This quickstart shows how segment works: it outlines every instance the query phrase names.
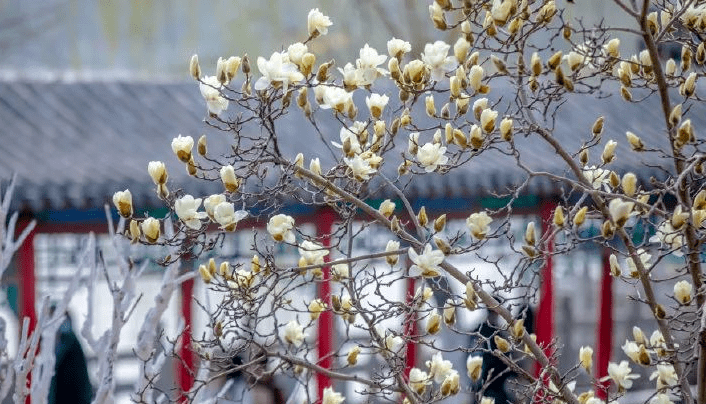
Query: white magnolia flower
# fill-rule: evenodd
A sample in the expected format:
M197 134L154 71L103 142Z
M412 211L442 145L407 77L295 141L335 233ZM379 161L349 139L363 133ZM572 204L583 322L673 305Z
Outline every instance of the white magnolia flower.
M187 227L198 230L201 226L201 219L205 219L208 215L204 212L199 212L197 211L200 206L202 201L201 198L195 198L191 195L186 195L174 201L174 210L179 218Z
M396 204L388 199L386 199L381 203L379 208L378 209L378 210L384 217L389 218L394 212L396 205Z
M442 356L441 352L436 352L438 353L434 354L431 360L426 362L426 365L429 369L429 374L432 379L437 383L442 383L449 374L454 371L452 363L448 360L444 360Z
M439 166L447 163L449 159L445 156L446 148L439 143L428 143L418 149L416 154L419 162L424 168L426 172L434 172Z
M323 392L322 404L338 404L342 403L345 399L342 394L334 391L332 387L326 387Z
M255 90L265 90L270 84L275 85L281 85L285 94L290 83L295 83L304 79L304 77L295 64L289 61L285 54L278 52L274 52L268 60L262 57L258 57L257 62L258 69L263 76L258 79L254 86Z
M459 374L456 370L451 370L444 379L441 385L440 389L443 396L450 395L454 395L458 393L460 389L459 383L460 379Z
M231 165L226 165L220 168L220 177L223 184L226 189L230 192L236 192L240 185L240 181L236 176L234 167Z
M339 136L342 143L332 142L332 146L343 149L343 145L348 142L350 145L350 150L352 154L358 154L362 153L362 149L358 137L367 127L365 122L356 121L349 127L344 127L340 129Z
M349 264L345 263L340 264L336 264L331 266L331 274L332 278L336 281L340 281L349 277Z
M691 283L685 280L680 281L675 283L673 290L675 299L682 304L688 304L692 299L692 293L693 287Z
M638 345L634 342L626 339L625 344L621 347L624 352L632 361L636 363L640 363L640 349Z
M466 363L468 376L474 382L479 380L481 376L482 372L483 357L480 355L469 355Z
M589 373L592 366L592 359L593 351L592 347L588 346L583 346L580 348L579 355L580 365Z
M484 211L483 212L473 213L467 218L466 223L473 237L479 240L484 238L490 229L490 223L492 222L492 218Z
M628 389L632 387L633 380L639 378L640 376L636 374L632 374L629 365L628 361L621 361L620 364L609 362L608 371L608 376L601 380L605 380L612 379L617 386L622 389Z
M634 202L624 201L620 198L614 198L609 203L609 213L612 221L616 226L621 227L623 226L629 217L632 211L634 206Z
M388 350L394 353L398 353L402 349L404 345L404 341L402 337L394 335L395 334L388 333L384 339L385 347Z
M371 167L370 162L363 158L360 155L356 155L352 158L344 158L344 161L351 171L354 178L360 181L365 181L369 180L371 175L376 173L377 170Z
M352 104L352 92L349 92L342 88L338 87L324 86L322 97L323 103L319 106L323 109L333 109L338 112L341 113L345 112L350 104Z
M427 333L432 335L438 333L441 328L441 323L442 319L440 315L435 310L428 316L425 327Z
M160 222L156 219L151 217L147 217L141 224L141 229L145 237L148 242L152 243L156 242L160 235Z
M424 249L421 255L417 254L414 248L410 247L407 253L414 264L410 268L410 275L412 276L435 277L440 275L442 269L438 266L444 261L444 255L442 251L438 250L433 250L431 244L427 244Z
M190 136L185 136L179 135L175 138L173 138L171 145L173 151L182 162L186 162L190 161L191 157L191 153L193 148L194 142L193 138Z
M482 81L484 74L484 69L478 65L472 66L468 75L469 81L469 86L475 90L476 92L479 91L482 86Z
M295 242L295 236L293 231L295 220L290 216L282 214L278 214L270 218L267 225L267 230L272 236L275 241L284 241L291 244Z
M409 379L409 387L413 390L418 394L422 394L426 389L427 384L428 385L432 383L427 373L415 367L410 370Z
M285 326L284 331L283 338L287 343L295 345L296 347L300 347L304 341L305 335L303 332L303 327L296 320L292 320Z
M214 215L214 211L216 206L217 206L221 203L226 202L226 197L222 194L214 194L204 199L204 207L206 212L209 217L215 220Z
M296 42L288 47L287 54L289 61L297 65L301 65L303 56L308 52L308 46L300 42Z
M650 262L652 255L646 252L644 249L641 248L637 250L637 254L645 269L649 270L650 266ZM636 279L639 275L636 265L632 257L628 257L626 261L629 271L630 275Z
M399 241L393 240L389 240L386 246L386 250L384 251L389 252L399 250L400 246L400 245ZM386 260L389 265L395 265L398 261L399 259L399 255L388 255L387 257L386 255Z
M432 44L427 43L422 54L422 61L430 67L431 71L431 78L438 82L444 79L446 73L454 70L457 66L457 62L454 57L448 55L450 45L442 41L437 41Z
M154 183L158 185L166 183L168 176L166 169L166 167L164 163L160 161L150 161L148 164L148 172Z
M666 343L662 334L659 330L655 330L650 337L650 346L653 348L661 348L666 347Z
M208 110L210 114L218 115L223 111L227 109L229 101L221 94L221 89L223 86L218 80L217 76L207 76L202 78L201 82L199 84L199 88L202 96L206 101Z
M321 313L325 311L326 309L326 305L323 301L322 299L314 299L309 303L308 308L308 309L310 313L310 318L312 321L318 319Z
M609 180L610 171L599 168L596 168L596 166L592 166L590 167L584 167L583 171L583 175L585 179L589 182L594 189L599 189L603 185L607 184Z
M411 51L411 44L408 42L401 39L397 39L393 37L392 39L387 42L387 46L388 54L392 57L401 57L402 55Z
M128 188L124 191L118 191L114 193L113 198L113 202L117 209L120 215L127 218L131 216L133 212L132 197L131 193Z
M356 61L356 66L360 73L361 80L358 85L363 86L372 84L375 79L387 73L387 71L377 67L387 59L387 55L379 55L376 49L370 47L367 43L363 48L361 48L359 53L360 57Z
M684 254L680 250L683 244L683 234L678 230L674 228L670 220L666 220L660 224L657 229L656 234L649 239L650 242L659 243L662 245L667 245L672 250L674 250L673 255L680 257Z
M329 254L329 250L323 248L323 246L314 242L308 240L304 240L300 245L298 250L300 255L305 259L308 265L315 265L324 263L324 257Z
M248 214L245 210L241 210L235 211L233 203L223 202L215 206L214 213L214 218L217 223L221 225L220 227L227 230L231 231L235 229L237 222L245 218Z
M516 8L516 0L494 0L491 9L491 15L496 24L500 25L500 26L504 25L507 21L513 8L517 9Z
M495 125L498 114L498 112L488 108L482 111L480 120L481 126L486 133L490 133L495 129Z
M366 97L366 104L371 114L375 119L379 119L384 109L388 103L389 99L388 95L381 95L376 93L372 93L369 97Z
M313 8L308 14L307 24L308 30L309 35L315 37L321 35L326 35L328 31L328 27L332 25L332 23L329 17L320 12L318 8Z
M656 367L657 370L652 373L649 380L657 379L657 388L660 389L666 386L674 386L677 384L678 380L674 367L670 364L657 364Z

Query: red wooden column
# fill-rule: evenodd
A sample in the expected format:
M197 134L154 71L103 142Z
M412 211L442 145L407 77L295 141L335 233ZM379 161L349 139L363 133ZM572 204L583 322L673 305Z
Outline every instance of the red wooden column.
M317 348L318 362L319 366L328 369L332 366L332 360L330 355L333 350L333 313L330 310L322 312L318 321L318 344ZM315 222L317 234L325 248L329 248L331 244L330 237L336 215L332 208L326 207L321 209L317 212ZM319 284L318 296L330 307L331 303L331 298L330 269L328 265L323 268L323 279ZM323 390L327 387L331 386L331 382L330 378L323 374L317 373L316 377L318 398L323 399ZM327 263L330 260L330 256L323 257Z
M610 249L604 247L602 257L603 265L600 296L600 307L597 331L597 342L595 346L597 351L597 357L595 371L595 375L598 380L607 375L607 370L612 351L612 333L613 323L612 300L613 296L612 289L613 280L611 274L609 259L610 255ZM606 399L606 389L609 384L607 381L596 385L596 393L599 398Z
M546 241L545 251L546 249L545 264L541 271L540 299L536 319L536 329L537 343L545 346L545 353L550 357L552 353L547 347L551 342L553 337L554 321L553 270L553 259L552 254L554 246L554 240L551 238ZM557 205L553 201L549 200L541 202L540 209L542 234L552 231L553 213ZM537 367L537 374L539 374L539 367Z
M180 389L184 393L188 392L191 388L193 383L194 359L194 354L191 348L192 318L192 301L194 285L194 279L185 280L181 285L181 312L185 325L181 338L181 345L179 353L181 360L177 362L177 375ZM182 394L182 399L186 398L185 394Z

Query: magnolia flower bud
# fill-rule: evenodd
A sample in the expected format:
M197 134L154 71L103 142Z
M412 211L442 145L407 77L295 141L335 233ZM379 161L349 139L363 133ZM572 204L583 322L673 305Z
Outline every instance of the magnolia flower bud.
M479 355L480 356L469 355L466 363L468 375L470 379L474 382L478 381L480 378L482 373L483 357Z
M128 218L132 216L133 212L132 199L131 192L127 189L124 191L119 191L114 193L113 198L113 202L119 213L123 217Z
M166 167L164 163L160 161L152 161L148 163L148 172L154 183L158 185L166 183L168 176L166 169Z
M478 297L476 293L472 282L466 282L466 288L465 292L466 296L464 300L466 307L470 310L475 310L478 305Z
M484 70L481 66L477 65L473 65L470 70L468 77L469 85L474 91L479 92L483 84L482 82L484 74Z
M256 274L260 272L261 268L261 267L258 255L253 255L252 259L251 260L251 272Z
M438 249L445 255L447 255L451 252L451 248L447 241L437 236L433 236L433 240Z
M561 206L557 206L557 207L554 212L553 219L553 224L558 227L563 227L565 223L565 219L563 209Z
M613 188L617 188L620 184L620 179L616 172L612 171L611 170L609 177L609 182L611 187Z
M191 160L191 151L193 147L194 142L192 136L185 136L180 135L172 140L171 146L173 151L182 162L187 163Z
M201 72L197 54L194 54L191 58L190 60L189 69L190 74L195 80L199 80L201 76Z
M561 52L563 51L558 51L552 55L547 61L547 67L548 69L553 71L554 70L558 67L561 62L563 53Z
M531 57L530 62L530 67L533 76L538 76L541 74L542 70L541 59L537 52L534 52Z
M340 282L349 277L349 264L336 264L331 267L331 274L333 281Z
M524 23L524 21L520 16L513 18L510 22L507 29L510 36L512 36L516 34L520 29Z
M624 86L621 86L620 92L623 99L629 102L632 100L632 95L628 89Z
M635 195L637 186L636 185L637 178L636 178L635 174L629 172L624 175L622 179L621 184L623 190L626 195L631 197Z
M535 228L535 224L533 220L527 224L527 225L524 237L525 242L529 245L534 246L536 242Z
M675 126L678 125L681 120L682 114L682 103L675 105L671 112L670 113L669 118L669 122L671 126Z
M677 282L674 286L674 296L677 301L682 305L686 305L690 303L692 299L692 292L693 288L691 283L685 280Z
M583 148L585 149L582 149L579 155L579 160L583 166L586 166L589 160L589 153L587 148Z
M140 240L139 239L141 234L140 231L139 223L135 220L131 220L130 222L129 229L131 239L131 243L135 243Z
M695 84L697 76L695 72L691 72L685 81L680 88L680 94L681 94L686 97L690 97L694 94L695 88Z
M435 310L428 318L426 324L426 332L431 335L435 334L439 332L441 328L441 317Z
M500 133L503 140L508 141L508 142L512 140L513 122L514 121L510 118L505 117L501 122L500 125Z
M492 54L491 55L491 60L498 72L505 74L509 74L505 63L503 60Z
M592 126L592 133L594 138L598 137L602 134L604 125L604 118L603 116L599 116L596 120Z
M621 276L622 272L622 270L615 254L611 254L609 258L610 271L612 276L617 277Z
M308 306L308 309L310 313L310 318L312 321L318 319L321 313L325 311L326 309L326 304L320 299L315 299L310 302Z
M195 176L197 173L197 168L194 161L193 157L187 162L186 167L187 173L192 176Z
M631 147L634 151L640 151L644 150L644 145L639 137L635 134L633 132L627 131L626 134L627 139Z
M516 319L513 324L511 329L512 335L515 339L519 341L522 337L523 336L525 331L524 322L524 318L519 318L521 319Z
M385 199L380 205L379 210L378 208L379 213L385 217L386 218L388 218L393 214L396 204L388 199Z
M535 76L531 76L528 81L528 85L530 89L533 93L537 91L539 88L539 84L536 77Z
M703 41L697 47L695 58L696 62L701 65L703 65L706 61L706 47Z
M429 117L435 117L436 115L436 111L435 107L434 98L431 94L425 98L425 104L426 112Z
M579 70L583 65L585 58L584 56L576 52L572 51L568 53L567 62L570 69L573 71Z
M610 220L605 220L601 227L601 236L607 240L611 239L614 235L615 231L615 227L613 225Z
M605 46L605 53L610 57L616 58L619 57L619 53L620 39L616 38L612 38Z
M459 129L454 129L452 133L452 143L453 143L464 149L468 146L468 139L464 133ZM476 140L480 139L474 147L479 148L482 144L482 140L483 138L481 133L480 135L480 128L476 125L472 125L471 135L478 131Z
M386 246L386 252L396 251L399 250L400 246L400 242L393 240L389 240ZM386 258L386 262L391 266L392 266L396 265L399 259L399 255L394 254L396 255L387 255Z
M217 274L225 278L232 278L232 274L230 265L226 260L219 265Z
M146 240L150 243L155 243L158 239L160 235L160 223L158 220L151 217L147 217L141 224L141 230L144 235Z
M464 37L459 37L459 39L455 42L454 47L454 55L459 63L462 64L465 62L469 50L471 45L469 41Z
M217 61L216 72L216 77L219 83L223 84L227 84L228 80L227 78L226 65L226 60L221 57L219 57Z
M664 308L661 304L657 304L655 307L654 312L655 317L658 319L664 319L666 316L666 312Z
M674 75L676 71L676 63L673 58L672 60L671 58L666 62L665 67L665 74L668 76L674 76Z
M591 369L592 365L592 361L593 349L589 346L581 346L579 353L579 361L581 366L590 374Z
M201 264L199 267L199 273L202 279L205 283L210 283L212 279L211 273L210 273L205 265Z
M417 216L418 221L420 225L420 226L425 227L428 222L428 216L427 216L425 207L423 205L420 210Z
M443 214L436 219L435 220L433 225L435 233L436 232L440 232L444 229L446 222L446 214Z
M609 140L604 147L604 149L601 157L604 164L608 164L609 163L614 159L615 155L615 149L618 143L613 140Z
M689 70L691 66L692 54L692 52L688 45L683 45L681 51L681 68L682 72L685 72Z
M358 356L361 350L359 346L356 345L348 352L347 357L347 361L348 365L353 366L353 365L357 364Z
M197 145L197 150L199 154L199 155L204 156L207 154L207 140L206 135L202 135L199 139Z
M448 299L444 308L443 313L444 322L449 326L454 324L455 322L455 312L456 308L454 303L452 299Z
M633 326L632 332L634 339L637 344L642 344L643 346L646 342L646 340L643 331L637 326Z
M693 128L691 124L691 120L687 118L680 126L677 132L677 136L676 143L677 146L682 146L685 144L693 142L694 140Z
M443 396L453 395L457 394L460 390L459 379L459 375L457 371L452 371L446 377L442 383L440 390Z
M494 341L497 348L497 349L503 353L506 353L510 351L511 346L509 342L505 339L496 334L495 336L494 334Z
M573 222L574 226L579 227L584 223L586 215L588 209L585 205L577 212L573 219Z
M319 157L315 158L310 161L309 170L315 174L317 175L321 175L322 173L319 158L317 158Z
M683 211L682 205L677 205L673 211L671 219L671 224L674 229L677 230L681 229L686 223L689 217L689 213Z
M495 128L495 122L499 112L489 109L485 109L481 112L480 123L481 121L481 126L486 133L491 133Z
M220 176L223 184L226 190L230 192L236 192L240 185L240 180L236 177L233 165L226 165L221 168L220 172Z

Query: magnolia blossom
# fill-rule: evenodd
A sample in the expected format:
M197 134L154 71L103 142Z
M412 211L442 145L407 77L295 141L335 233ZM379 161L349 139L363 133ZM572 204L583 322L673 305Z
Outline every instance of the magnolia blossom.
M397 353L401 350L404 345L404 341L402 337L393 335L394 334L388 334L384 340L385 348L393 353Z
M356 66L360 73L361 80L358 85L363 86L372 84L375 79L387 73L387 71L377 67L387 59L387 55L379 55L376 49L370 47L367 43L363 48L361 48L359 53L360 57L356 61Z
M616 226L620 227L624 225L628 218L634 206L634 202L630 202L624 201L620 198L614 198L609 203L609 213L612 221Z
M448 55L450 45L442 41L437 41L432 44L427 43L422 54L422 61L430 67L432 80L438 81L442 81L446 73L452 71L457 67L457 63L454 57Z
M226 202L226 197L222 194L214 194L204 199L204 207L207 214L211 219L215 221L214 214L215 207L221 203Z
M375 174L377 170L371 167L370 163L359 155L356 155L352 158L344 158L344 161L350 170L353 177L360 181L365 181L369 180L371 175Z
M599 168L596 168L596 166L592 166L590 167L584 167L583 171L583 175L586 180L590 183L593 189L599 189L603 185L607 184L609 180L610 171Z
M311 320L315 320L319 318L320 314L326 310L326 305L323 301L322 299L314 299L309 303L308 308L310 315Z
M386 246L386 250L384 251L389 252L399 250L400 246L400 245L399 241L393 240L389 240ZM387 255L386 260L389 265L394 265L397 263L399 259L399 255Z
M483 357L479 355L469 355L466 362L468 376L474 382L479 380L481 376L482 370L483 361Z
M333 146L343 149L344 148L350 148L350 154L358 154L362 153L362 149L358 137L366 129L366 125L364 122L356 121L349 127L344 127L340 129L339 136L341 143L331 142Z
M441 385L441 391L443 396L450 395L454 395L458 393L460 389L459 382L460 378L458 372L454 370L451 370L444 379Z
M342 394L334 391L332 387L325 387L323 393L322 404L338 404L342 403L345 399Z
M249 215L246 211L242 210L235 211L233 203L223 202L215 206L214 213L214 218L217 223L221 225L220 227L229 231L234 231L236 223Z
M439 165L447 164L449 158L445 156L446 148L439 143L427 143L418 149L416 155L420 163L424 168L426 172L431 172L435 171Z
M408 42L401 39L397 39L393 37L392 39L387 42L387 46L388 54L392 57L401 58L402 55L411 51L411 44Z
M652 255L648 253L641 248L637 250L637 254L642 264L645 269L649 270L650 266L650 262ZM628 257L626 262L629 269L631 277L638 278L639 274L637 267L632 257Z
M171 141L171 146L173 151L182 162L189 162L191 158L191 153L193 148L194 142L193 138L190 136L185 136L179 135Z
M409 385L416 393L421 394L426 390L427 385L431 384L431 381L427 373L415 367L410 370L409 377Z
M340 281L349 277L349 266L346 262L341 264L336 264L331 266L331 272L332 278L336 281Z
M166 167L164 163L160 161L150 161L148 164L148 172L154 183L158 185L166 183L168 176L166 169Z
M441 317L435 310L427 319L425 328L428 334L435 334L439 332L441 328Z
M512 11L517 8L516 0L494 0L491 10L491 15L496 24L501 26L506 23Z
M271 56L269 60L258 56L257 63L258 68L263 76L258 79L254 86L255 90L264 90L267 86L271 84L276 86L281 85L285 94L290 83L294 83L303 80L304 76L299 71L296 65L288 60L288 57L279 52L275 52Z
M640 376L636 374L632 374L628 361L621 361L620 364L609 362L608 371L608 376L601 380L605 380L612 379L620 389L628 389L632 387L633 380L639 378Z
M191 195L186 195L174 201L174 209L178 217L188 227L197 230L201 228L201 219L205 219L208 215L204 212L197 212L197 211L201 204L202 200L201 198L195 198Z
M488 108L481 111L481 116L480 123L481 121L481 126L486 133L492 132L495 128L495 124L498 114L498 112Z
M379 208L378 210L384 217L389 218L394 212L396 205L393 201L392 203L388 198L381 203Z
M160 222L156 219L151 217L147 217L141 224L141 229L145 237L148 242L152 243L156 242L160 235Z
M656 234L649 239L650 242L657 242L663 245L667 245L672 250L674 250L673 254L676 256L682 256L683 254L680 250L683 244L683 236L681 232L673 227L671 220L666 220L660 224L657 229Z
M413 276L434 277L439 276L441 272L441 268L438 266L444 261L444 255L442 251L437 250L433 250L431 244L427 244L424 249L421 255L417 254L414 248L410 247L407 253L414 264L410 268L410 275Z
M308 52L308 46L300 42L296 42L288 47L287 52L287 56L290 62L295 63L293 64L299 65L302 63L302 59L304 55Z
M692 293L693 287L691 283L685 280L680 281L675 283L673 290L675 299L682 304L687 304L691 302L692 298Z
M621 347L624 352L632 361L636 363L640 363L640 349L638 345L634 342L626 339L625 344Z
M295 345L296 347L300 347L304 341L305 335L303 332L303 327L297 321L293 320L288 322L284 329L283 336L284 339L287 343Z
M298 250L300 255L305 259L307 265L315 265L324 263L324 257L329 254L329 250L323 248L323 246L314 242L308 240L304 240L300 245Z
M371 114L374 118L379 119L383 111L389 100L389 97L386 95L381 95L376 93L372 93L369 97L366 97L366 104Z
M320 12L318 8L314 8L308 13L307 24L308 32L310 36L315 37L321 35L326 35L328 31L328 27L332 25L332 23L329 17Z
M429 369L429 374L432 379L437 383L442 383L449 374L454 371L452 362L443 359L441 352L436 352L438 353L434 354L431 360L426 362L426 365Z
M589 373L592 366L592 359L593 351L592 347L588 346L582 346L579 351L579 355L580 365Z
M295 242L295 236L292 230L295 222L293 217L283 214L279 214L270 218L267 225L267 230L272 236L275 241L283 241L291 244Z
M319 106L323 109L333 109L338 112L341 113L345 112L349 105L353 103L352 94L344 89L339 87L323 86L324 88L322 95L322 104Z
M240 185L240 180L236 176L234 168L232 165L224 165L220 170L220 174L221 180L225 188L230 192L236 192Z
M124 191L118 191L114 193L113 198L113 202L117 209L120 215L127 218L132 216L133 212L132 197L131 192L127 189Z
M666 386L674 386L677 384L678 380L675 370L672 364L657 364L656 367L657 370L652 373L649 380L657 379L657 388L660 389Z
M474 238L479 240L484 238L490 229L490 223L492 222L492 218L484 211L482 212L474 213L469 216L466 221L466 224L469 228L471 234Z
M205 76L198 85L202 96L205 99L209 113L214 115L218 115L223 111L227 109L229 101L221 94L221 89L223 86L216 76Z

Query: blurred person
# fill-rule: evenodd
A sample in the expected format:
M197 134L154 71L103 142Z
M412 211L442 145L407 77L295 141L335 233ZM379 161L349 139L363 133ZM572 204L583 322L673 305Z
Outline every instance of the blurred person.
M232 357L232 362L233 370L227 374L224 386L225 390L222 390L215 402L221 404L239 403L240 404L285 404L285 400L282 392L276 385L272 376L266 372L266 368L267 358L263 351L256 356L247 369L243 369L243 359L239 356Z
M71 319L68 313L64 313L64 319L57 332L55 350L56 359L55 366L55 373L51 382L48 401L49 404L90 404L93 393L88 374L85 356L79 341L73 330ZM56 307L52 307L52 313Z

